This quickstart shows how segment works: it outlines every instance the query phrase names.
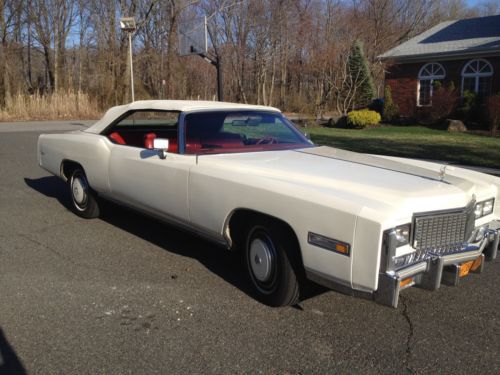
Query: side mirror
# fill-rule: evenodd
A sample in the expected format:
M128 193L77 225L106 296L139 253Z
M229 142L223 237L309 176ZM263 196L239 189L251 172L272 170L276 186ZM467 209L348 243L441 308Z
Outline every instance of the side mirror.
M153 149L157 150L159 152L159 156L161 159L165 159L167 155L165 154L168 152L169 146L169 140L167 139L159 138L155 138L153 141Z

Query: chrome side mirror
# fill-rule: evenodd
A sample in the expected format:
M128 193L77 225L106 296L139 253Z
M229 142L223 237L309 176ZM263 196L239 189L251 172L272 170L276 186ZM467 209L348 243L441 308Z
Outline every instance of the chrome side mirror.
M169 146L169 140L167 139L159 138L155 138L153 141L153 149L158 151L159 156L162 160L166 158Z

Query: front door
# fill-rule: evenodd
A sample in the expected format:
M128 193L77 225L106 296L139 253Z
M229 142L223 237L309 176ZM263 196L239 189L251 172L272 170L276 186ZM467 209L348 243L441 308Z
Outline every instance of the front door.
M181 221L189 221L187 200L189 168L197 162L195 156L178 154L178 128L179 112L154 110L131 111L103 132L113 143L110 150L109 169L109 181L111 198L117 200L141 210L160 215L170 219L177 219ZM166 159L161 159L157 151L148 148L152 138L168 138L170 144Z
M188 221L188 179L190 167L196 163L195 156L167 153L166 159L160 159L157 151L117 144L112 146L109 167L109 180L112 197L134 207L172 218Z

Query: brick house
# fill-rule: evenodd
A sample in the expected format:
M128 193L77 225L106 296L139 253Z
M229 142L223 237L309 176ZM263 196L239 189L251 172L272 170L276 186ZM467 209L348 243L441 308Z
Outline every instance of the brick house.
M385 83L391 87L393 100L399 107L401 116L410 117L418 113L423 107L432 106L433 82L438 80L444 85L448 85L452 81L461 96L465 90L474 91L480 99L500 92L500 15L443 22L415 37L401 44L379 56L380 60L386 63Z

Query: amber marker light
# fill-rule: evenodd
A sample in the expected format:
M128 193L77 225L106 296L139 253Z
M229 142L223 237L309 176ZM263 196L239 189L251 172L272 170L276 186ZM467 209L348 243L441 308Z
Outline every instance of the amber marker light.
M400 282L400 286L401 288L406 286L412 283L413 279L414 278L411 277L404 279L401 281Z
M318 234L310 232L308 234L308 243L318 247L338 253L346 256L350 256L350 245L347 243Z
M347 246L343 244L337 243L335 246L336 251L343 254L347 255L349 254L349 250L348 246Z

